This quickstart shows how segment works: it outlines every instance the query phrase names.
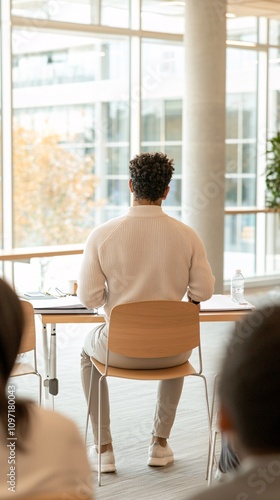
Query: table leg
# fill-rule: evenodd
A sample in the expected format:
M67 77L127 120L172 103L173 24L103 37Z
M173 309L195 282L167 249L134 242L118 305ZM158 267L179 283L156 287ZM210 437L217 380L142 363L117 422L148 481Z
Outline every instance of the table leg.
M56 324L51 324L50 348L48 345L48 338L47 325L43 324L42 328L43 334L43 343L44 361L45 377L44 381L45 393L45 398L49 400L49 395L54 396L58 395L58 380L56 377ZM52 403L54 408L54 401L52 397Z
M50 349L50 356L49 360L50 364L50 370L49 389L49 393L55 397L58 393L58 380L56 377L56 324L51 324L51 328Z
M46 324L42 324L43 345L44 366L45 377L43 385L44 385L45 389L45 399L49 399L49 375L50 377L49 368L49 353L47 331L47 326Z

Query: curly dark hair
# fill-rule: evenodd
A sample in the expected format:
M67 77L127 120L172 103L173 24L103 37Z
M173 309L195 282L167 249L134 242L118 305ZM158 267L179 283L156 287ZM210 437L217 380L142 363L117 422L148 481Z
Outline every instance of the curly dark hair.
M143 153L134 157L130 162L129 171L136 200L145 199L155 201L163 197L164 193L170 182L174 171L173 163L173 159L169 159L166 154L155 152L157 153Z

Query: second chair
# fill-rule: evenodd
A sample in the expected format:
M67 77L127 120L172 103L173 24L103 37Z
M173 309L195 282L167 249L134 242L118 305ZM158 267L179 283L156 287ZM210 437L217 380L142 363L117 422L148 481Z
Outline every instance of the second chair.
M24 330L20 347L19 355L22 355L31 351L32 351L33 355L33 363L16 361L11 374L11 378L26 375L36 375L38 378L38 387L39 391L38 400L39 405L41 405L42 393L42 377L37 368L36 341L36 335L35 320L34 311L33 307L31 303L25 300L21 300L22 307L24 316Z

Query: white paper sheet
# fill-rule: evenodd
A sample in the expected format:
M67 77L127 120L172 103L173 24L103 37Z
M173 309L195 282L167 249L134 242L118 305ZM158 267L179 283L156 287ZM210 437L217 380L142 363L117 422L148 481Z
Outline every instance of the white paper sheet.
M244 304L240 305L232 300L230 295L215 294L208 300L200 303L200 309L203 311L209 311L232 310L238 310L255 309L255 306L245 300Z
M57 310L58 309L87 309L79 300L77 297L68 295L70 296L52 299L34 299L36 300L29 299L29 301L33 306L35 311L38 309L42 310L47 309Z

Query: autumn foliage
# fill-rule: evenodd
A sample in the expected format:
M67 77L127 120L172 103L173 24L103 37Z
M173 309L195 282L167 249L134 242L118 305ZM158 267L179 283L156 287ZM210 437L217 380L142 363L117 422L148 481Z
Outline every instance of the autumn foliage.
M79 154L74 149L70 150L69 144L62 144L58 135L40 136L34 131L16 127L13 135L14 200L14 247L21 247L53 245L84 242L94 224L93 212L94 202L94 195L97 179L93 172L94 166L94 158L90 155Z

